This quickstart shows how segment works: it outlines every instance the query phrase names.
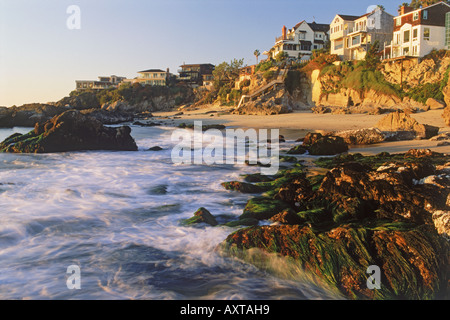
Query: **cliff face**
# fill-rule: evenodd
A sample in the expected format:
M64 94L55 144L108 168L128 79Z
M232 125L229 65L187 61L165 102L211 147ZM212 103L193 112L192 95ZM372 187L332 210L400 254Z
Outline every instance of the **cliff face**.
M416 59L407 60L390 62L383 63L380 70L383 74L385 78L389 83L396 84L406 83L408 87L412 87L413 88L428 83L436 83L442 80L450 65L450 57L435 60L431 58L423 60L419 63Z
M444 93L441 87L447 82L450 65L450 58L446 54L442 57L433 55L419 62L417 59L409 59L384 62L375 70L367 70L357 66L349 67L347 63L335 64L321 70L314 70L309 77L311 85L311 99L318 112L353 113L377 113L385 111L406 110L410 112L419 112L431 109L439 109L445 107L443 93L450 97L450 88Z

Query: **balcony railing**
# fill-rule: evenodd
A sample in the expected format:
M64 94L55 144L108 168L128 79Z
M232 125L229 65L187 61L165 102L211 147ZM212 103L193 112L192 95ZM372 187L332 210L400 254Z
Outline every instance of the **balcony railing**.
M275 41L275 42L279 42L284 40L285 41L293 41L294 39L294 37L292 36L287 36L286 39L283 39L283 36L279 36L281 37L277 37Z

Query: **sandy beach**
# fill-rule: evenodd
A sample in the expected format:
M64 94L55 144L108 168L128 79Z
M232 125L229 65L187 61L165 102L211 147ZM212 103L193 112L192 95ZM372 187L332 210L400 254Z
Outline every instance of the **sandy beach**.
M385 115L350 114L315 114L309 111L297 111L292 113L267 116L245 115L222 114L226 109L214 106L211 106L192 111L183 111L183 115L177 115L174 120L175 124L183 122L190 123L196 120L202 120L205 124L209 124L213 123L222 124L232 127L247 128L256 128L279 129L281 134L288 140L295 140L303 136L308 132L316 131L322 132L349 130L368 128L374 127ZM402 153L414 148L426 148L436 152L445 153L450 153L450 146L437 146L438 141L422 140L408 140L410 141L388 142L365 146L351 146L350 152L354 153L358 152L364 154L374 154L385 151L392 153ZM440 128L439 133L450 132L450 127L446 126L442 117L442 110L432 110L425 112L410 115L420 123L436 126ZM156 117L167 117L171 118L181 111L173 111L171 112L158 112L152 113Z

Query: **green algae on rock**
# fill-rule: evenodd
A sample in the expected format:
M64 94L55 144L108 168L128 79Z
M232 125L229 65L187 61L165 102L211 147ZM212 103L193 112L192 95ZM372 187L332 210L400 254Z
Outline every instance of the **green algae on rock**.
M137 146L134 140L130 135L131 131L130 127L124 126L116 128L103 126L103 124L97 120L73 110L74 111L67 111L41 124L37 123L33 131L23 135L15 134L4 140L0 145L0 152L23 153L46 153L76 151L93 150L137 151Z
M446 290L447 281L446 266L448 262L443 258L441 253L448 249L446 244L430 226L418 226L403 230L390 226L388 230L382 230L383 225L379 226L380 230L362 227L344 225L325 232L317 233L307 226L295 225L284 225L280 226L270 226L252 227L239 230L230 235L222 245L222 249L228 254L244 257L243 250L258 248L264 251L278 254L300 263L303 269L312 273L339 289L346 296L353 299L433 299L441 297ZM382 271L380 290L371 290L366 286L368 277L367 268L371 265L378 265Z
M213 226L217 226L218 224L217 220L216 219L208 210L203 207L200 207L194 214L194 216L181 222L184 225L193 225L201 223L205 223L210 225Z
M247 251L255 249L288 258L336 288L347 297L354 299L435 299L447 295L447 267L449 260L449 244L444 237L448 230L437 232L434 212L449 212L450 180L433 176L439 172L435 165L448 162L448 156L425 150L411 150L404 154L392 155L384 153L371 157L359 155L341 155L326 161L331 170L324 175L307 176L303 168L294 168L281 171L272 182L259 183L270 189L263 196L250 199L240 218L248 218L273 221L273 225L254 226L236 231L223 242L224 253L245 258ZM369 290L365 282L368 278L367 267L377 265L382 271L381 290Z

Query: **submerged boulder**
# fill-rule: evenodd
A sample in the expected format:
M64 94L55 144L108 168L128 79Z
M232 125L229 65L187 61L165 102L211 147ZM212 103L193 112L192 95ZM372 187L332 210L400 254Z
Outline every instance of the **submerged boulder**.
M0 144L0 152L25 153L48 153L73 151L98 150L137 151L137 146L134 140L130 134L131 130L129 126L115 127L106 127L99 121L83 114L78 111L72 110L63 113L42 124L37 123L33 131L22 135L14 135L9 137Z

